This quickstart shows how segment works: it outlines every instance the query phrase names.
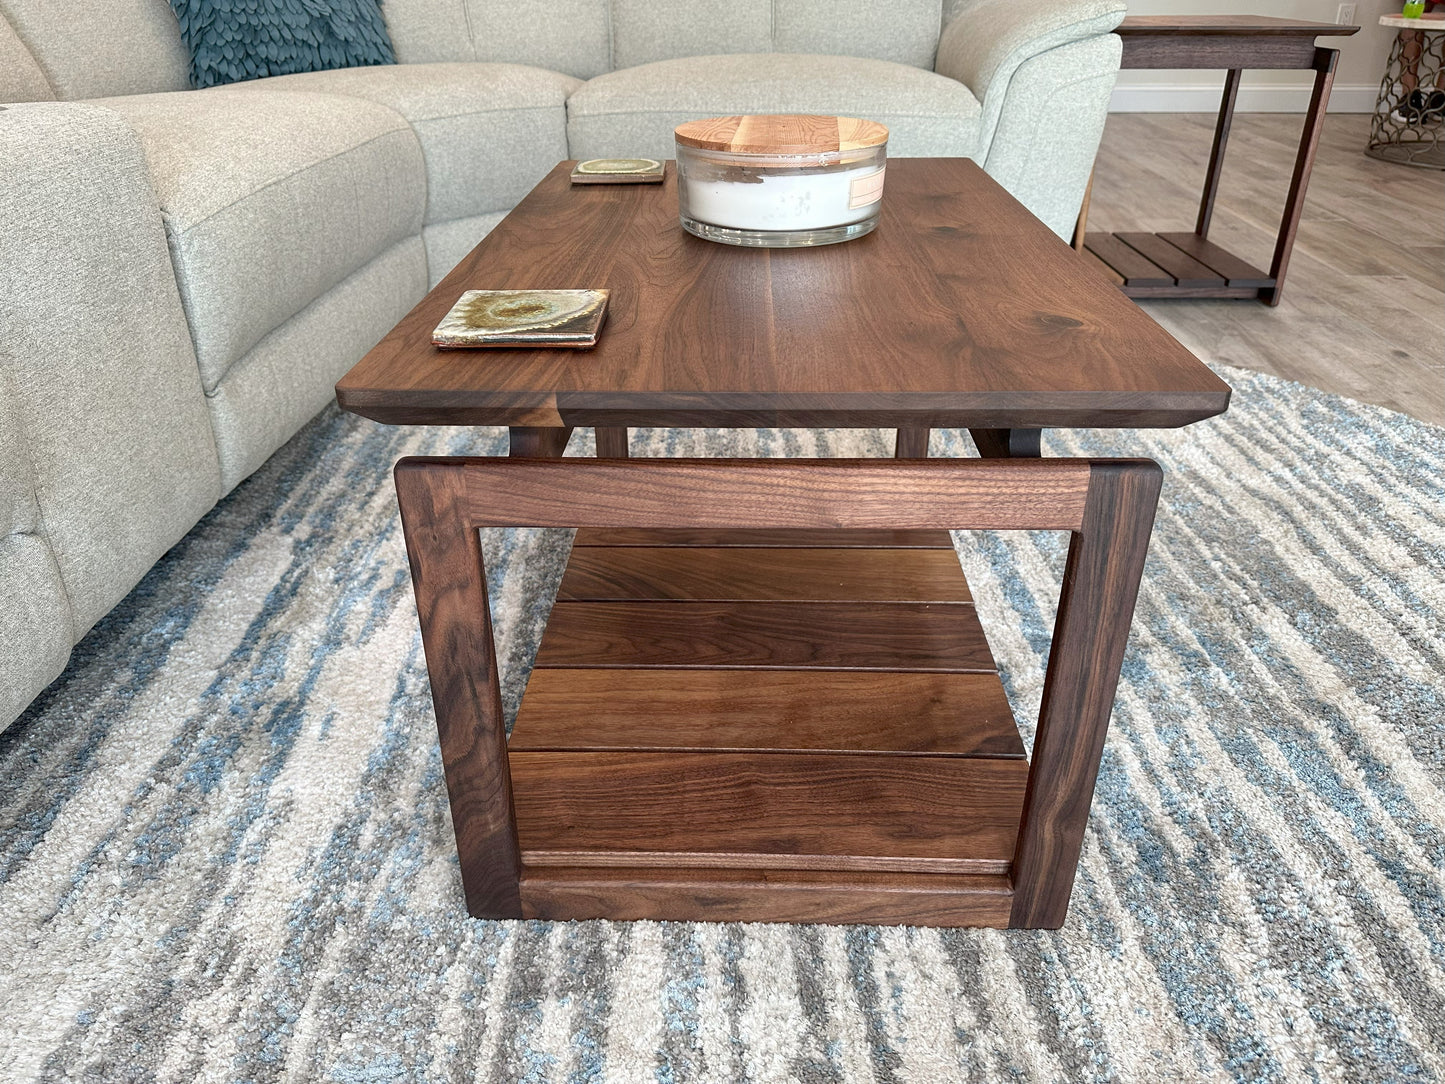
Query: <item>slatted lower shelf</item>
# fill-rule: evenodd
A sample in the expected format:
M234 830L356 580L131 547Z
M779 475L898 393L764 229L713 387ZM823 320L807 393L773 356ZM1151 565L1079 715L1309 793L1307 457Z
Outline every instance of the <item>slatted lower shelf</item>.
M1277 282L1272 276L1195 233L1181 232L1152 233L1124 231L1115 233L1094 232L1086 235L1084 258L1120 286L1126 295L1137 298L1259 298L1273 289Z
M1011 894L1009 878L1029 769L1021 742L947 532L697 532L580 531L508 745L522 867L523 914L558 919L593 917L1007 925Z

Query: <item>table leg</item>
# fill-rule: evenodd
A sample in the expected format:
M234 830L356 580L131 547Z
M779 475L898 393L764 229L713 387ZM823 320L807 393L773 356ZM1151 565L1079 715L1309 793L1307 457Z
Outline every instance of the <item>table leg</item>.
M559 458L563 456L573 427L511 426L510 431L510 456L518 458Z
M1087 223L1091 200L1092 189L1096 170L1091 169L1090 175L1077 219L1071 245L1075 250L1082 253L1084 251L1087 233Z
M1308 110L1274 253L1270 274L1275 286L1261 291L1261 300L1272 307L1280 303L1285 276L1304 205L1305 195L1325 118L1325 113L1338 61L1338 49L1316 49L1314 68L1316 74L1310 106Z
M1207 169L1195 233L1202 238L1207 237L1222 172L1223 159L1230 131L1243 69L1234 68L1227 72L1209 165Z
M1013 428L1009 429L969 429L969 431L982 458L1038 458L1041 454L1041 428Z
M1162 471L1153 463L1121 461L1094 463L1081 529L1072 536L1050 654L1022 819L1012 869L1014 894L1009 925L1016 928L1059 928L1065 920L1162 481Z
M629 454L627 427L597 426L595 430L596 446L596 454L598 458L627 458Z
M520 890L521 866L503 716L479 534L470 527L465 470L458 462L414 460L397 465L395 481L426 657L468 912L478 918L522 918Z

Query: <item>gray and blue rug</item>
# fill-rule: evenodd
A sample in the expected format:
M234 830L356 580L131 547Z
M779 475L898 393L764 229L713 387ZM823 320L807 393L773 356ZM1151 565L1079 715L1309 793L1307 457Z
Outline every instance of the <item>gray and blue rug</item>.
M500 453L500 430L389 429L329 411L204 520L79 647L69 670L0 741L0 1080L132 1081L836 1082L1419 1081L1445 1078L1445 430L1269 378L1229 369L1237 397L1229 415L1181 431L1051 435L1050 454L1149 454L1164 463L1167 482L1069 921L1058 933L749 925L481 922L466 918L389 467L403 453ZM1064 548L1060 535L967 533L956 542L1027 739L1036 713ZM514 531L486 535L507 700L514 708L568 548L567 532ZM872 432L642 432L633 450L658 454L885 455L891 434ZM934 454L967 454L967 437L940 433Z

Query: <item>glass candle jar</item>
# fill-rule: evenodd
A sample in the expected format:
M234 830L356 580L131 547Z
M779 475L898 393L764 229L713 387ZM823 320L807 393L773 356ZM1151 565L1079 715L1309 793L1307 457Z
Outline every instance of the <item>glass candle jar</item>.
M850 118L803 116L748 116L688 122L676 130L680 222L687 231L702 238L731 244L764 247L795 247L835 243L867 234L877 225L885 173L887 129L878 123Z

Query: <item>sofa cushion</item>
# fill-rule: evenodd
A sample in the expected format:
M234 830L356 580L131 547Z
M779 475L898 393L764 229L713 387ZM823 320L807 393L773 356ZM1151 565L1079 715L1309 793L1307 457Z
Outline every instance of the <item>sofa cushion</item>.
M780 51L846 55L895 61L931 70L940 32L941 0L770 0L611 0L612 66L616 69L689 56Z
M383 11L399 63L407 64L455 61L505 62L543 68L586 79L610 70L610 0L386 0Z
M0 103L12 103L53 100L55 95L35 58L6 19L0 14Z
M674 157L673 129L684 120L713 115L790 112L856 116L879 121L890 128L889 154L900 156L969 156L976 148L980 105L966 86L954 80L907 65L871 59L797 54L755 54L694 57L660 62L614 72L591 80L568 100L568 139L573 158L641 155L661 158Z
M57 98L68 100L184 89L188 86L186 51L182 43L176 19L166 0L105 0L101 2L61 2L57 0L0 0L0 11L39 64Z
M426 191L425 167L415 135L399 113L360 98L242 86L111 99L102 103L126 117L140 136L160 204L205 390L212 392L231 365L273 329L401 239L420 231Z
M9 371L0 398L11 403L18 424L0 416L0 427L18 427L32 467L39 521L65 583L74 641L111 608L219 497L219 470L208 417L159 212L139 140L116 113L81 102L11 105L0 113L0 155L6 183L0 188L0 366Z
M263 4L235 4L225 0L169 0L190 55L190 82L193 87L204 88L277 75L395 63L395 56L377 0L330 0L324 5L307 4L297 0L271 0Z
M410 123L420 143L427 170L427 203L425 221L429 224L509 209L558 161L567 157L566 97L582 85L580 80L553 72L511 64L441 63L353 69L279 77L253 85L270 89L309 90L359 97L397 111Z

